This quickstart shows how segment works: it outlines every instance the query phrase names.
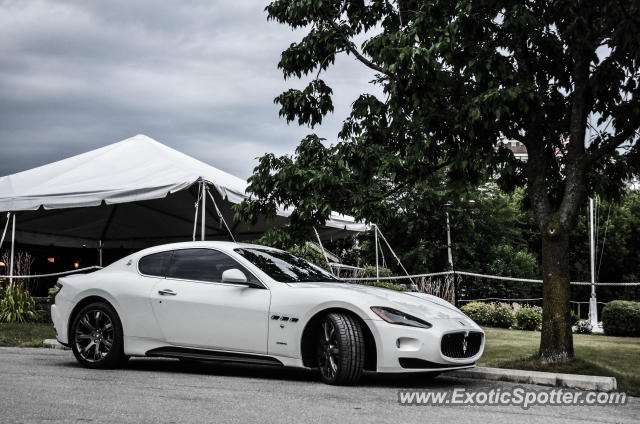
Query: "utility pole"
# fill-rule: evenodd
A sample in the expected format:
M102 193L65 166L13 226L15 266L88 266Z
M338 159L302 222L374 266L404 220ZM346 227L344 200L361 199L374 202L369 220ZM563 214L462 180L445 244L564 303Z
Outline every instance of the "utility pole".
M592 330L596 329L598 324L597 301L596 296L595 281L596 277L595 272L595 234L594 229L595 225L594 214L594 202L593 198L589 198L589 211L590 233L590 259L591 281L591 293L589 305L589 319Z

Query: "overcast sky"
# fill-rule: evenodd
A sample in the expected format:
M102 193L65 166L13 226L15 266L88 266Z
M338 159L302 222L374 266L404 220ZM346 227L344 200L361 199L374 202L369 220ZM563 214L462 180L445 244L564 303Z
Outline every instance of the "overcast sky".
M265 0L208 1L164 0L48 1L0 1L0 177L97 148L141 133L240 177L247 178L256 164L255 158L267 152L291 153L302 136L313 131L334 142L340 124L359 92L375 90L368 83L374 75L351 57L343 57L323 78L334 88L336 112L320 127L313 130L281 121L273 98L289 87L302 87L306 81L285 81L276 66L282 50L302 36L279 23L266 21Z

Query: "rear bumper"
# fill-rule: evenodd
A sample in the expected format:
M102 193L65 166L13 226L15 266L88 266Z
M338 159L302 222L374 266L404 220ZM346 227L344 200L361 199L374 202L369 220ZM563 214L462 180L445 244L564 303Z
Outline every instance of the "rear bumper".
M384 373L398 373L435 371L439 372L474 367L477 360L482 356L485 342L483 334L480 350L475 355L465 358L451 358L444 355L441 350L442 337L446 334L460 332L483 332L478 326L468 320L449 319L433 320L433 327L429 329L418 328L395 325L379 320L369 321L376 342L377 358L377 371Z
M67 332L68 324L67 319L61 312L60 305L53 304L55 305L51 305L51 317L54 327L56 334L56 338L62 345L68 346L68 330Z

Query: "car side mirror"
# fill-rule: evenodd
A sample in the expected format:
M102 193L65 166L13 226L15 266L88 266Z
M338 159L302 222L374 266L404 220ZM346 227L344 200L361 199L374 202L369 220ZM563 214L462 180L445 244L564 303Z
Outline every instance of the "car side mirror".
M225 270L222 274L222 282L224 283L243 284L247 284L248 282L246 275L241 270L236 268Z

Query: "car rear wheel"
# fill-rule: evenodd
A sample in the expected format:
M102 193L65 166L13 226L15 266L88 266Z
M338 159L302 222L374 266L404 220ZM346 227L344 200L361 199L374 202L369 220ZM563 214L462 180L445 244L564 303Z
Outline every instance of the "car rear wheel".
M82 308L75 316L71 327L70 342L73 352L77 360L83 365L90 368L111 368L122 364L128 359L123 353L123 335L121 323L115 310L109 305L105 303L92 303Z
M358 322L349 315L338 313L328 313L321 322L318 331L317 356L319 368L322 380L327 384L348 385L357 383L362 374L365 357L365 346L363 332Z

